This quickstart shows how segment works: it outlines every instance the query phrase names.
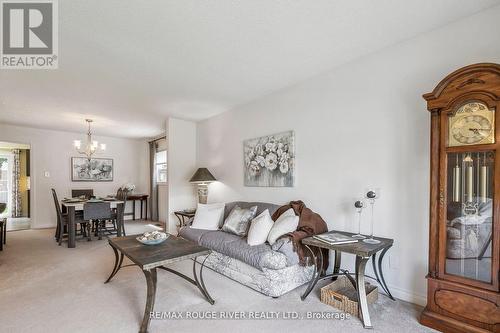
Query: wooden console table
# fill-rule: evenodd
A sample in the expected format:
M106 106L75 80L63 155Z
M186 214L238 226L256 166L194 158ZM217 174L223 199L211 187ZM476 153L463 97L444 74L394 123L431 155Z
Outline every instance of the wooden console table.
M359 311L364 328L372 328L365 288L365 266L371 256L372 264L375 277L367 276L366 277L376 280L380 286L390 299L395 300L391 294L385 282L382 269L382 261L386 253L393 245L393 239L374 237L381 242L377 244L364 243L362 239L355 243L342 244L338 245L331 245L311 237L307 237L302 240L302 242L312 255L315 263L315 271L309 284L301 299L304 300L314 288L318 281L327 278L345 275L356 289L358 296ZM323 263L323 258L322 251L318 251L317 257L311 247L323 248L334 251L335 255L335 264L332 274L322 275ZM355 269L355 273L353 274L345 270L340 269L342 252L356 255ZM331 231L328 233L339 233L348 236L354 235L353 233L338 231ZM381 251L380 256L376 259L378 251ZM354 279L351 275L356 275Z
M123 215L131 215L133 216L133 220L136 220L136 201L140 201L140 219L143 219L143 211L145 206L145 216L147 220L147 215L148 211L147 207L148 203L147 204L148 198L148 194L129 194L127 197L127 201L132 201L133 203L132 212L126 213Z

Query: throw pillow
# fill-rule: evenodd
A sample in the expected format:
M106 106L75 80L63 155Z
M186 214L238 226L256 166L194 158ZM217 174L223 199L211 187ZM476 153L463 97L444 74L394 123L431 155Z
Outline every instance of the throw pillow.
M197 208L191 227L196 229L213 230L218 230L220 224L223 219L225 203L217 203L215 204L198 204Z
M299 217L295 215L295 211L291 208L286 211L274 222L273 226L268 235L267 239L270 245L273 245L279 237L283 235L296 230L299 222Z
M274 223L272 219L268 209L265 210L251 221L250 227L248 231L247 243L251 246L264 244L266 241L269 233Z
M251 220L255 217L257 210L257 206L253 206L245 209L238 206L235 206L226 219L222 228L222 230L240 236L245 236L247 233L249 224Z

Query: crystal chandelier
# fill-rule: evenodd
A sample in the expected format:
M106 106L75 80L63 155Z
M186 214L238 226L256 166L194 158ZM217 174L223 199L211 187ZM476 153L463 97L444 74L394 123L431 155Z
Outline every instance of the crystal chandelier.
M87 119L85 120L88 124L88 129L86 141L86 145L85 145L82 150L82 144L81 140L74 140L74 146L77 152L83 155L84 155L90 160L94 154L98 151L104 151L106 148L106 144L102 143L99 145L98 141L92 140L91 123L94 121L91 119Z

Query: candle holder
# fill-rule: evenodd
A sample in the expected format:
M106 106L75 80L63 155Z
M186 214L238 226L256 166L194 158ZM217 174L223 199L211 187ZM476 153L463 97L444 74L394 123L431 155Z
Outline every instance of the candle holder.
M350 237L357 239L363 239L367 238L365 236L361 234L361 227L362 211L365 205L364 200L364 198L356 198L355 201L354 206L356 210L356 212L358 216L358 233Z
M380 198L380 189L378 188L368 188L366 191L366 198L370 204L371 208L371 226L370 237L363 240L365 242L371 244L378 244L381 242L378 240L374 239L373 235L374 225L374 206L376 199Z

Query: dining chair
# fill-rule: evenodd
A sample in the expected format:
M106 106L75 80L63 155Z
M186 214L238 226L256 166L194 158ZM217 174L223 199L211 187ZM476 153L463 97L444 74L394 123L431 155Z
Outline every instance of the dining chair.
M117 234L118 229L117 222L117 212L116 208L112 208L112 215L110 220L112 224L112 226L108 228L105 224L104 232L105 230L109 235L116 234ZM124 203L124 209L127 199L128 191L119 188L115 197L117 199L115 200L123 201ZM125 231L124 225L121 225L122 229L121 229L123 236L126 236Z
M57 222L55 238L59 245L61 245L64 235L66 234L65 229L69 222L69 217L67 213L62 213L61 207L55 189L51 189L56 210ZM80 230L83 236L85 236L85 232L88 221L84 221L82 214L75 214L75 224L80 226Z
M78 197L85 196L85 199L90 199L94 196L93 189L72 189L71 194L72 197L74 198Z
M112 213L109 202L88 202L83 205L83 216L84 220L92 221L95 226L95 230L99 240L103 239L102 238L102 229L105 228L105 224L106 220L110 220L112 217ZM89 238L91 233L90 228L90 224L88 227Z

